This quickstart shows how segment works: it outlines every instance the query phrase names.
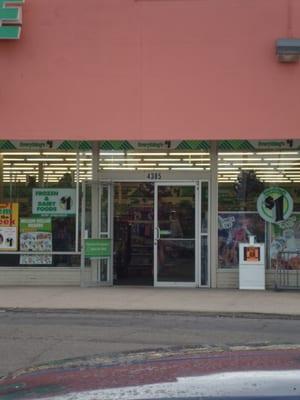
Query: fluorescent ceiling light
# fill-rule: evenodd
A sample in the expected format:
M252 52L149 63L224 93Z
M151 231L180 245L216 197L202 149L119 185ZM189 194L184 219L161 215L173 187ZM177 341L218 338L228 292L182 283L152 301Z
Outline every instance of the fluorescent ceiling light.
M182 166L182 167L186 166L190 166L192 164L186 163L171 163L165 162L167 163L159 163L159 166Z
M288 154L286 155L293 154L299 154L299 152L297 151L271 151L267 152L256 152L257 155L273 155Z
M259 175L265 175L263 174L273 175L275 176L283 172L281 171L272 171L266 170L268 171L256 171L256 174Z
M44 152L41 154L46 155L61 155L59 156L65 155L69 156L74 155L76 156L77 153L75 152Z
M276 157L277 158L273 157L271 157L273 158L264 158L264 160L271 161L300 161L300 158L298 157L293 157L295 158L289 157L278 157L280 158Z
M146 152L128 152L127 154L131 156L137 155L138 156L148 156L146 155L153 156L167 156L167 153L165 152L148 152L150 153Z
M288 167L290 166L282 167L281 166L276 168L279 170L299 170L300 172L300 167Z
M277 166L297 166L299 165L300 167L300 163L298 162L294 163L293 161L293 163L289 162L278 162L276 163L270 163L270 165Z
M143 167L139 168L139 167L136 169L140 170L169 170L169 168L163 168L165 167L160 168L156 167L155 168L147 167Z
M257 169L256 171L255 166L250 165L248 166L240 167L241 170L249 170L253 171L254 169L254 172L257 172ZM269 169L273 170L275 168L270 168L266 167L265 169ZM261 166L260 167L261 169Z
M262 159L263 158L259 158L245 157L243 158L239 157L235 158L231 157L229 158L223 157L223 160L226 161L246 161L244 162L251 161L261 161Z
M18 171L23 170L34 170L34 167L4 167L4 170L10 170L8 171L12 170L10 171L14 170Z
M169 158L144 158L144 161L148 161L165 162L180 162L181 160L181 158L171 158L167 157Z
M195 163L196 166L210 166L210 164L208 163Z
M4 152L0 153L0 154L5 155L19 155L25 157L23 156L32 155L41 155L41 153L39 152L29 152L21 151L19 152Z
M259 168L255 170L256 173L261 172L263 172L267 170L269 171L273 171L276 172L276 169L273 167L265 167L262 169Z
M5 161L23 161L26 159L22 158L9 158L5 157L4 160Z
M270 164L266 163L244 163L246 162L242 163L234 163L236 162L232 163L232 165L237 166L255 166L253 167L258 166L267 166Z
M130 161L134 162L141 161L141 158L102 158L101 161L109 162L122 161L126 161L130 162Z
M173 167L170 169L175 170L190 171L202 171L205 169L203 168L191 168L177 167Z
M64 159L62 158L29 158L26 160L31 161L39 161L43 162L52 161L64 161Z
M133 170L137 169L133 167L114 167L116 168L112 167L103 167L103 170Z
M138 167L137 170L153 170L153 168L149 167Z
M183 158L183 161L192 161L190 162L195 161L210 161L210 158L206 158L204 157L202 158Z
M100 156L105 156L112 155L110 156L119 155L125 155L125 152L123 151L104 151L100 150L100 153L99 151ZM88 154L87 152L86 154ZM91 154L90 152L89 154Z
M156 163L125 163L124 161L123 166L156 166Z
M281 178L285 176L282 174L278 174L277 176L271 175L267 175L267 174L265 175L257 175L257 177L262 178L272 178L276 179L277 178Z
M63 162L65 163L49 163L48 166L54 166L52 167L57 166L73 166L73 167L77 164L75 163L67 163Z
M19 162L21 163L17 162L10 163L8 162L4 162L3 165L6 166L36 166L40 164L36 163L29 163Z
M189 152L170 152L169 155L174 156L200 156L204 155L207 156L211 154L207 152L191 152L187 151Z
M47 171L54 170L52 171L61 170L67 170L70 168L66 167L57 167L47 166L49 167L45 167L44 170Z
M222 171L225 170L223 171L230 170L238 170L238 168L236 167L218 167L218 171Z
M229 155L254 155L254 153L252 152L219 152L218 155L226 155L224 156Z
M120 166L120 163L110 163L108 164L104 163L100 163L99 165L100 167L109 166Z
M276 180L276 183L281 183L279 182L283 183L287 183L291 181L289 180ZM274 181L272 180L268 180L270 179L266 180L262 180L265 182L271 183Z

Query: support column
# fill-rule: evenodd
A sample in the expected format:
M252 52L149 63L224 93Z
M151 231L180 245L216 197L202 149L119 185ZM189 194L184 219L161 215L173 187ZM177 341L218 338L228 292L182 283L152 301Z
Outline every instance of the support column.
M43 162L39 162L38 169L38 187L44 187L44 175L43 166Z
M99 142L92 142L92 176L91 199L91 238L99 238L99 208L100 210L99 203L100 199L99 198L99 187L98 183L99 173ZM91 260L91 277L90 275L91 284L97 283L97 279L99 262L98 260Z
M210 234L210 285L213 289L217 287L217 279L218 257L218 141L211 141L211 173L210 206L210 219L211 223Z
M92 237L97 238L99 233L99 196L98 183L97 185L99 174L99 142L92 142L92 186L91 190L92 202L92 219L91 223L92 223L91 229L92 233Z
M0 201L3 202L4 202L4 185L3 178L4 180L3 173L3 155L4 154L0 153Z

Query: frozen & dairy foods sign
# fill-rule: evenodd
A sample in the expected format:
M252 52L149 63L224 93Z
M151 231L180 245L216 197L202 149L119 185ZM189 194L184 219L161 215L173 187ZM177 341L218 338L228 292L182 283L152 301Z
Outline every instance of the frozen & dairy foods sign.
M51 189L33 189L32 198L32 211L33 215L61 216L75 215L76 211L76 190L67 188Z

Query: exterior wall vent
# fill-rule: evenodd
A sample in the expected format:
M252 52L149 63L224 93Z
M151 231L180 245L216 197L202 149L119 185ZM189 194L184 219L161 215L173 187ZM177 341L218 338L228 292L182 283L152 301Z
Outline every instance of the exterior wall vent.
M293 39L281 38L276 41L276 52L279 62L286 63L294 63L299 61L300 53L300 39Z

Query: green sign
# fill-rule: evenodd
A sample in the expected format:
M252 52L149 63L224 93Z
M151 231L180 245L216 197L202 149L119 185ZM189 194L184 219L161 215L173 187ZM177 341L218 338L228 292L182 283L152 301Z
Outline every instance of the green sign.
M285 189L278 187L271 187L264 190L259 196L257 200L257 210L260 216L266 221L272 223L279 223L289 218L293 211L293 200L291 196Z
M23 5L25 0L0 0L0 39L18 39L20 38L22 19L22 10L19 6ZM11 7L12 4L15 7Z
M33 189L32 194L32 215L53 216L65 216L74 215L76 212L76 189L70 188L50 188L45 189Z
M85 256L89 258L95 258L110 257L111 255L111 239L85 239Z

